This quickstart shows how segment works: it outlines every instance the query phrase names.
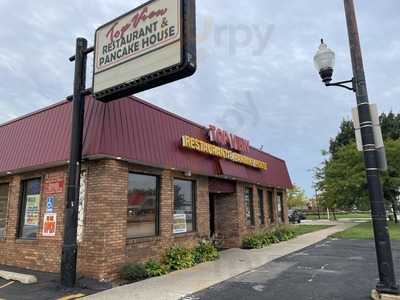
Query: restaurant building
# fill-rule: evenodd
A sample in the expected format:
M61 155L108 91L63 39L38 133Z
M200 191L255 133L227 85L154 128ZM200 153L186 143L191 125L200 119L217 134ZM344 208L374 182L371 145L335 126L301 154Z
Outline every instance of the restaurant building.
M258 229L271 227L288 222L287 209L287 189L292 186L285 161L250 146L249 141L212 126L206 128L134 97L128 97L106 104L87 96L84 132L84 139L78 227L78 273L101 280L112 280L117 276L119 268L126 262L138 262L160 258L165 249L173 245L194 246L201 239L216 236L225 248L240 247L243 236ZM63 235L65 198L69 149L72 103L66 100L0 126L0 264L51 272L59 272Z

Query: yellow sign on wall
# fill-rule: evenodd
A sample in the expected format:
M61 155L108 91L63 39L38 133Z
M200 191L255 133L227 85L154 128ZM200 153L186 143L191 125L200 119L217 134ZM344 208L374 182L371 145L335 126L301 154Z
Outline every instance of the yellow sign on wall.
M247 156L245 156L227 149L217 146L189 136L182 136L182 147L193 150L214 156L226 159L238 163L252 167L264 170L268 169L267 168L267 163Z

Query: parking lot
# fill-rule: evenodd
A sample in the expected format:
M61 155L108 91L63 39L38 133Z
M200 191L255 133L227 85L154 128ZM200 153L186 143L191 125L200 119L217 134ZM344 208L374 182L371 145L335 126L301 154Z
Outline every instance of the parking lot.
M246 300L271 299L290 300L297 299L334 300L338 299L345 300L360 300L369 299L370 292L374 287L378 279L375 250L373 241L362 240L328 239L297 252L276 260L261 267L250 271L195 294L184 299L209 300L222 300L241 299ZM400 241L393 241L393 252L397 272L399 272L400 260Z
M23 270L18 268L8 267L0 265L0 269L3 270L22 273L35 275L38 279L38 283L28 285L17 282L4 280L5 279L0 278L0 299L13 300L48 300L63 299L63 297L71 296L72 298L67 299L74 299L100 291L112 287L108 284L102 284L92 280L80 279L78 283L78 287L73 289L66 289L60 286L59 275L50 273L30 271Z

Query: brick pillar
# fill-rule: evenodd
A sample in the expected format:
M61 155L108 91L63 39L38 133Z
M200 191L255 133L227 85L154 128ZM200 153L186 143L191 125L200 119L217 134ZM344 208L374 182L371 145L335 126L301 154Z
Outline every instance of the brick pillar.
M255 223L255 227L257 228L261 227L260 216L261 214L259 206L259 199L257 186L253 185L252 185L253 203L254 219Z
M209 201L208 178L202 177L197 180L196 210L197 222L197 230L199 237L204 238L208 238L210 231L210 222Z
M87 183L86 206L83 235L83 240L80 246L79 253L78 270L85 275L94 277L100 280L107 280L114 279L120 267L125 261L127 211L128 177L128 168L126 163L114 160L101 160L89 163L87 174Z
M160 236L166 239L170 239L172 235L173 217L173 212L174 208L173 207L174 203L173 176L172 171L168 170L164 170L161 175L160 190L160 215L159 219L160 223Z
M278 209L278 204L277 189L275 188L274 187L273 194L274 216L275 224L279 224L280 223L280 219Z
M282 210L283 209L284 218L284 222L287 226L289 224L288 215L288 203L287 190L283 190L285 191L282 191L283 201L283 206Z

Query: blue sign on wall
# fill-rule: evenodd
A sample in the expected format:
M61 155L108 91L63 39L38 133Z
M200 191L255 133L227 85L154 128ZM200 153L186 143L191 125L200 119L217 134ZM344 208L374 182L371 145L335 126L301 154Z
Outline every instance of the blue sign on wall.
M53 212L55 202L55 198L53 196L49 196L47 199L47 212Z

